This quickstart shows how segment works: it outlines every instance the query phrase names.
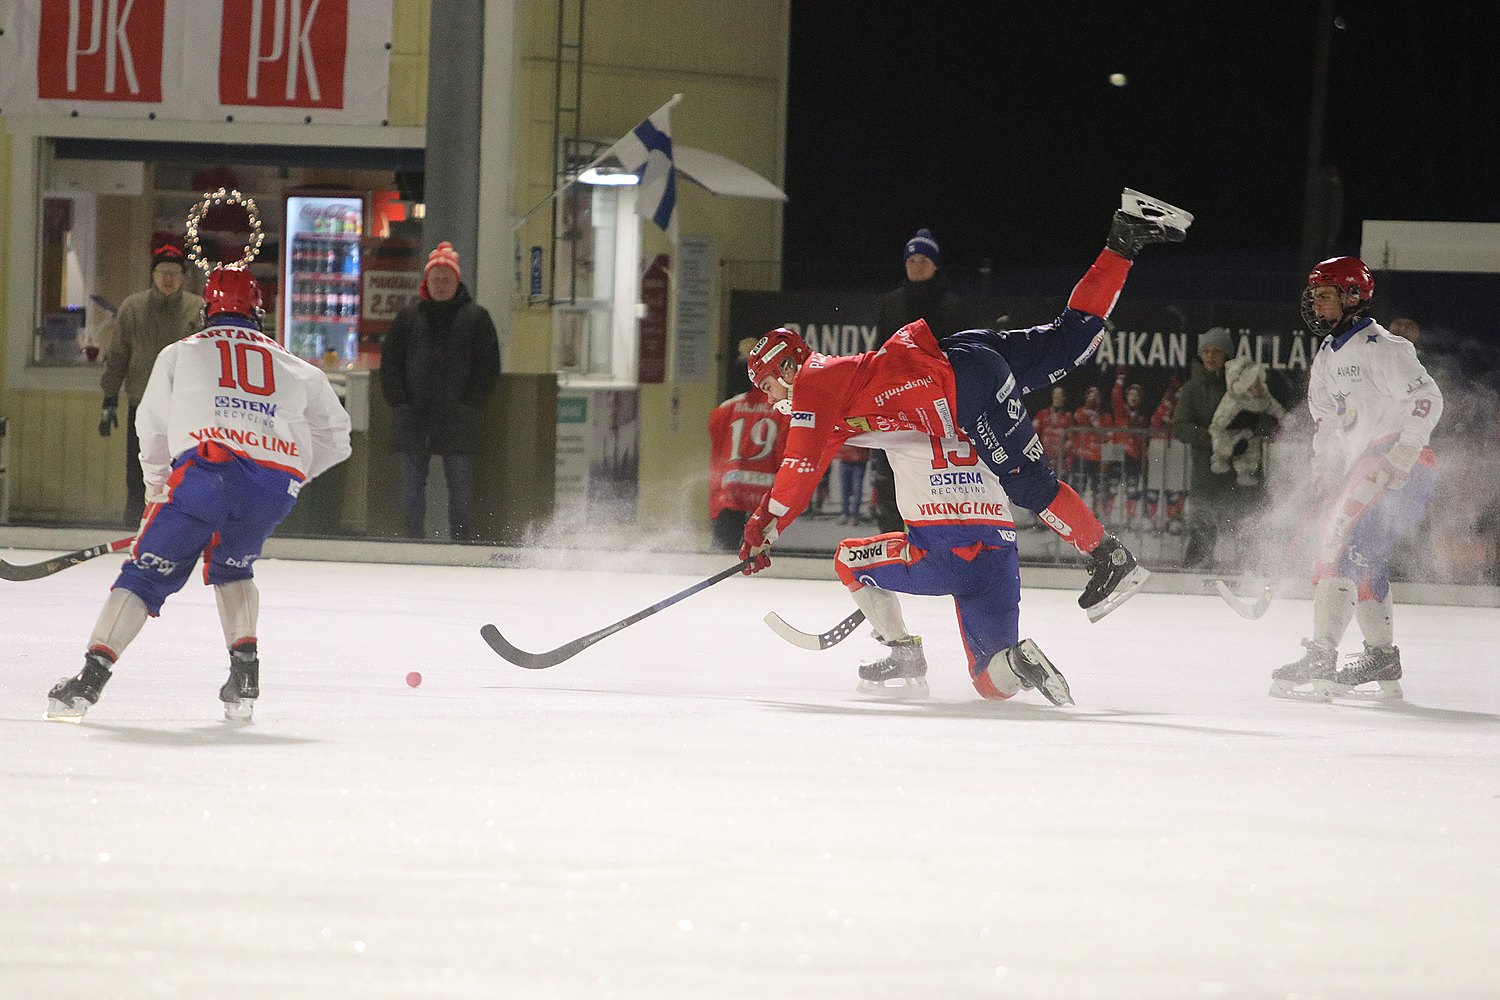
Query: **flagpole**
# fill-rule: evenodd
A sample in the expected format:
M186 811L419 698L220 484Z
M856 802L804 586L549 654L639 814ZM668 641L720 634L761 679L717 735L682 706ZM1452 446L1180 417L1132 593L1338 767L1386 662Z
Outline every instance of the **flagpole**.
M573 179L568 181L543 199L515 221L513 225L513 232L520 229L537 211L558 197L577 182L579 176L591 169L612 155L621 142L634 131L634 126L581 169ZM677 93L667 102L641 121L647 121L656 114L673 107L681 101L683 94Z

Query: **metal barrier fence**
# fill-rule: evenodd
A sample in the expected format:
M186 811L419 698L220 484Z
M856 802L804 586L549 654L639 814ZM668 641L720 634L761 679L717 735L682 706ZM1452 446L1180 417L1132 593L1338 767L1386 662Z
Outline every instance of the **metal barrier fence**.
M1191 473L1191 449L1164 432L1143 428L1086 428L1055 429L1044 436L1047 454L1059 478L1076 490L1108 529L1126 540L1138 557L1158 565L1181 566L1185 547ZM1073 549L1025 511L1016 510L1018 527L1036 529L1030 536L1022 535L1022 556L1028 560L1065 562L1077 558Z

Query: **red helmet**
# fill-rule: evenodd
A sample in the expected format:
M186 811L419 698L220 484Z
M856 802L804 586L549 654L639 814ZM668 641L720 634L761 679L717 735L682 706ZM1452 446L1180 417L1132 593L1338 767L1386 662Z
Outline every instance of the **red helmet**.
M258 320L262 313L262 293L258 283L248 270L236 267L216 267L207 280L204 292L205 308L205 318L209 320L220 314L230 314Z
M1309 274L1308 287L1335 286L1347 292L1356 294L1361 301L1367 301L1373 296L1374 284L1372 273L1360 258L1343 256L1327 259L1316 265Z
M1310 330L1319 333L1327 333L1349 322L1351 317L1362 315L1370 306L1374 288L1373 276L1363 261L1357 258L1344 256L1327 259L1316 265L1310 273L1302 295L1301 310L1304 321ZM1354 297L1353 305L1342 305L1340 320L1335 323L1318 317L1313 306L1313 290L1319 287L1333 287Z
M800 366L812 353L805 341L797 333L785 328L777 328L764 335L748 355L747 366L751 384L758 387L768 378L774 377L790 388L781 375L782 365L789 362Z

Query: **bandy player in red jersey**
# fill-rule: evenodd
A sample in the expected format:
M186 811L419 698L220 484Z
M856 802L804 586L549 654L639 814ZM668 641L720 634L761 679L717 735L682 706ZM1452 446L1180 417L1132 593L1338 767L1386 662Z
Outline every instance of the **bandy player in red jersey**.
M1104 321L1115 305L1136 254L1147 244L1182 241L1193 216L1177 208L1127 189L1103 250L1075 288L1062 315L1048 325L1017 331L971 330L938 341L922 319L900 329L876 352L839 358L813 353L796 333L782 329L767 334L749 354L749 378L792 415L786 453L768 501L747 521L740 557L756 559L745 571L750 574L769 565L768 546L804 509L822 473L846 436L862 431L919 430L936 439L965 435L1000 481L1013 503L1032 512L1090 559L1090 579L1078 602L1095 622L1136 592L1149 576L1120 541L1108 533L1072 488L1058 481L1021 398L1033 389L1060 381L1089 358L1106 332Z
M248 721L258 693L258 594L252 569L265 540L293 507L303 484L350 456L350 420L323 372L293 355L260 331L261 289L247 270L222 266L212 272L204 289L206 329L167 346L157 357L136 415L148 505L136 539L90 636L82 672L59 682L50 692L49 718L78 722L110 679L113 665L149 618L158 615L166 598L183 587L201 555L206 583L213 586L230 660L230 676L219 692L227 719Z
M710 414L708 425L711 447L709 485L709 511L715 548L733 551L739 544L748 515L755 510L769 492L784 449L788 417L773 408L769 399L761 389L753 387L720 403Z

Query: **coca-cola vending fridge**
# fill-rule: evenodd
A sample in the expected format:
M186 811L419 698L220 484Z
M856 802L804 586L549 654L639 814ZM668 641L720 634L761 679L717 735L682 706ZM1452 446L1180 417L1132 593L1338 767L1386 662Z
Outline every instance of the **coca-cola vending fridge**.
M365 225L364 197L350 194L303 194L286 196L286 249L283 261L281 333L283 345L294 354L330 369L353 367L359 355L361 268L361 238Z

